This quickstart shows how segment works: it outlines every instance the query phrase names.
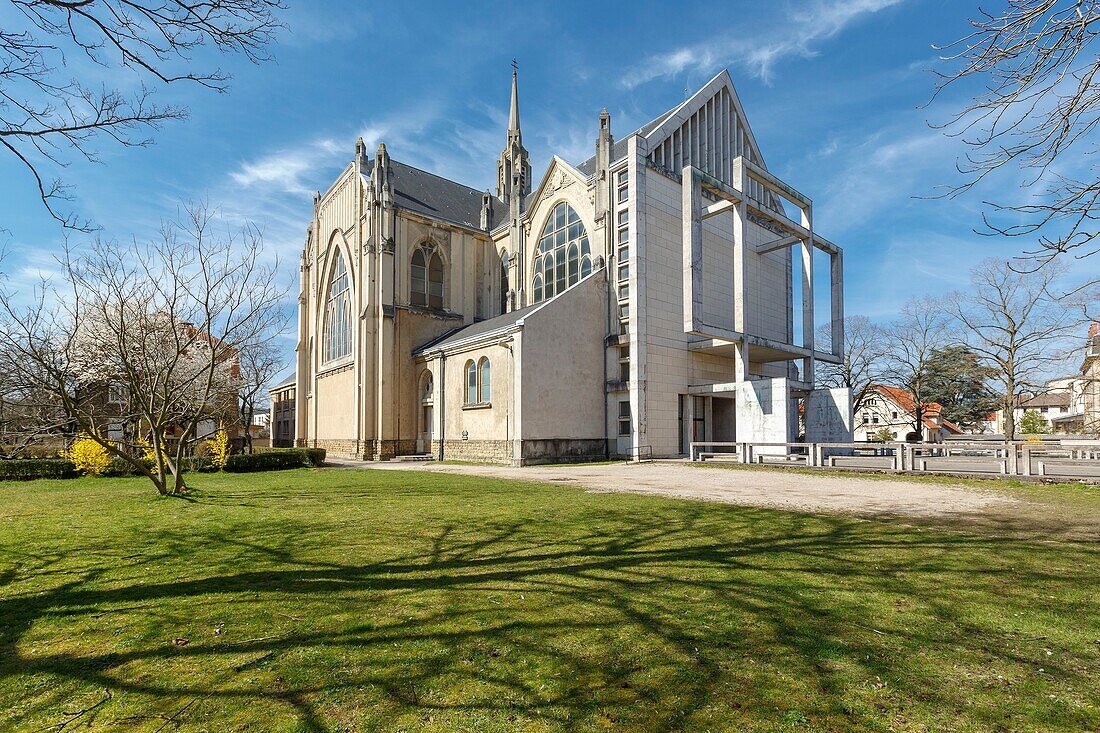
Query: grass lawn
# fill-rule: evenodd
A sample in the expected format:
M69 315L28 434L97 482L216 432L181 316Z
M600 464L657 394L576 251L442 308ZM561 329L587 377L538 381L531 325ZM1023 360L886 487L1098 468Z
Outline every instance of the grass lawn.
M667 731L1094 731L1100 729L1100 554L1095 543L792 513L425 472L301 470L249 475L197 475L192 500L158 498L140 478L0 484L0 730Z

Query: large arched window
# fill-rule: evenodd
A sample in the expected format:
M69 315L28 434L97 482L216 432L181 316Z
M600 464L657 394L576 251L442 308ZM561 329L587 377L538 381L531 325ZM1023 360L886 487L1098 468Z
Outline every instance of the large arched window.
M324 318L322 348L322 362L327 362L350 355L352 346L352 311L350 299L350 280L340 249L335 249L335 261L329 286Z
M411 296L410 301L412 305L424 306L435 309L444 309L444 269L442 257L436 248L430 245L424 245L415 250L411 259Z
M567 204L563 202L557 205L548 219L539 238L538 253L534 261L532 286L534 303L552 297L591 273L592 263L590 244L586 230L575 211Z

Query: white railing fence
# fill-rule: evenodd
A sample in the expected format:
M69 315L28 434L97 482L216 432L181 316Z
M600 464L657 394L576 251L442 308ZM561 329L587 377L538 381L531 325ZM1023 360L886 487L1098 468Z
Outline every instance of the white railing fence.
M1033 443L1025 441L1009 443L985 441L938 443L820 443L728 442L698 441L690 443L690 460L694 462L729 462L837 469L891 471L905 473L993 474L1007 476L1053 476L1065 478L1100 479L1100 441L1077 441Z

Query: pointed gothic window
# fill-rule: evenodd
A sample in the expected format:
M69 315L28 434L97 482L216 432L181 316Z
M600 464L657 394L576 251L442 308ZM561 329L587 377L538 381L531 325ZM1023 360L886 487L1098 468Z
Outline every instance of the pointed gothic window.
M340 250L335 249L335 260L326 303L322 347L322 362L328 362L351 354L352 338L352 312L350 300L350 285L349 276Z
M534 263L533 302L551 298L591 273L592 267L591 250L587 232L577 213L567 204L563 202L557 205L549 217L539 238L538 253Z
M414 252L411 259L411 286L410 301L412 305L424 306L435 309L444 309L444 270L442 257L436 248L429 244L417 248Z

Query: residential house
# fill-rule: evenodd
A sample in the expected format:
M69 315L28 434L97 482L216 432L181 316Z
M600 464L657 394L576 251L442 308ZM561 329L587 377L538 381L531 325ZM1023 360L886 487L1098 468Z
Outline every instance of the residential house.
M879 436L887 432L891 435L890 440L912 442L942 442L947 436L963 434L963 430L942 416L942 406L936 402L924 403L922 411L922 427L919 433L914 429L915 414L913 397L907 390L885 385L873 385L868 388L868 393L855 417L853 432L854 440L858 442L868 442L879 441Z

